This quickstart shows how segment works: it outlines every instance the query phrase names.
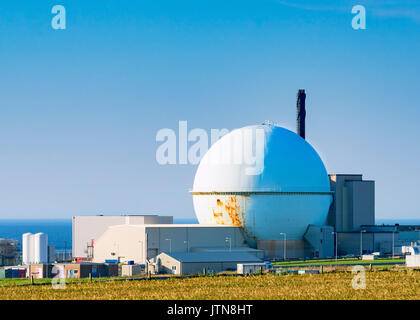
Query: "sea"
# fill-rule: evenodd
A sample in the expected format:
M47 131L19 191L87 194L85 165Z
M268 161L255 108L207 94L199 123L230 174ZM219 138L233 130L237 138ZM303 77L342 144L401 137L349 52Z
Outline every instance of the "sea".
M71 250L72 244L72 219L6 219L0 219L0 238L10 239L17 241L19 250L21 244L22 234L29 232L30 233L35 233L42 232L48 235L48 243L55 246L58 251L64 250L67 251ZM179 224L194 224L198 223L197 219L193 218L174 218L174 223Z
M55 245L57 250L71 250L72 242L72 219L29 219L25 220L21 219L0 220L0 238L3 238L15 240L20 244L22 238L22 234L29 232L34 233L42 232L48 235L48 240L49 244ZM420 225L420 219L378 219L375 220L377 225L385 224L392 225L397 223L401 225ZM194 218L174 218L174 223L179 224L196 224L199 222Z

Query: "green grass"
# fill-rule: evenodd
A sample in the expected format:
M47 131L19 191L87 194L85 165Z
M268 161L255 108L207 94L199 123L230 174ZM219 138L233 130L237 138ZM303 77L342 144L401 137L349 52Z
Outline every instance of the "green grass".
M17 286L21 286L30 285L32 281L28 278L7 278L5 279L0 279L0 287ZM51 284L53 280L52 278L44 278L42 279L34 279L34 284L37 285ZM81 283L85 283L89 282L89 278L83 278L81 279L65 279L66 284ZM104 277L102 278L94 278L93 277L92 282L103 282L117 279L119 278ZM59 283L60 279L58 279L57 283Z
M221 277L200 277L180 279L175 278L167 280L155 281L102 281L93 283L77 281L68 285L62 290L55 289L51 286L14 286L10 287L0 286L0 299L156 299L171 299L175 300L190 299L206 299L210 300L229 299L334 299L420 299L420 272L405 270L405 272L366 272L366 290L354 290L351 285L354 275L350 272L295 275L283 275L279 276L271 274L260 276L238 277L231 276Z
M404 259L398 259L380 258L376 260L363 260L352 258L346 259L338 259L337 261L334 259L325 259L315 260L297 261L275 262L271 262L274 267L290 266L309 265L317 266L324 265L347 264L369 264L386 263L392 265L397 262L404 262Z

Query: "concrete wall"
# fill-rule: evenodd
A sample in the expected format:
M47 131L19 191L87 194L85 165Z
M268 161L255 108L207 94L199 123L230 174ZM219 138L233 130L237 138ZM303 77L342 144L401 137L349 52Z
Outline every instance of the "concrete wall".
M392 251L392 232L381 233L377 232L378 233L374 233L374 252L380 252L384 254L393 252ZM394 247L398 239L398 233L394 233ZM384 251L384 249L389 247L389 250Z
M145 230L144 226L138 225L120 225L118 226L110 226L96 241L93 250L94 255L93 260L95 262L105 262L105 260L118 260L119 256L121 262L133 260L137 264L145 263L146 253L145 244L146 246Z
M351 232L347 233L338 233L338 255L346 255L351 254L356 255L360 255L360 242L361 236L359 232ZM362 244L363 252L374 252L374 233L370 233L364 232L362 235Z
M50 278L54 276L55 276L52 272L53 265L51 264L31 264L30 266L29 264L29 269L28 273L29 277L40 278Z
M327 220L327 224L335 227L337 232L348 231L346 225L347 223L344 218L344 211L346 207L344 204L345 202L345 195L343 192L345 181L354 180L362 180L362 174L352 175L341 175L335 174L333 175L329 175L330 179L330 187L334 194L334 199L329 212Z
M375 188L374 181L346 181L345 185L347 193L347 202L348 206L347 210L348 226L352 231L360 230L360 225L373 225L375 222Z
M263 259L265 258L265 254L264 250L260 250L248 247L232 247L232 252L239 252L251 254L257 257L258 258ZM225 247L206 248L194 247L190 248L190 252L217 252L229 250L229 248Z
M146 230L146 234L148 246L148 257L149 259L164 251L181 252L194 251L194 248L199 248L216 247L228 249L230 245L233 247L241 247L246 246L246 243L242 233L239 227L223 226L219 226L215 225L211 226L196 225L189 225L191 226L168 228L170 227L148 227Z
M358 174L356 175L330 175L330 183L331 189L334 193L334 200L330 208L327 220L327 224L334 227L337 232L350 232L360 230L360 225L367 225L375 223L375 200L374 181L366 181L362 180L362 175Z
M181 262L168 255L161 253L153 261L157 263L158 267L154 269L151 269L152 274L153 273L176 274L182 274L181 266Z
M318 226L310 225L305 233L304 238L307 242L306 255L312 258L316 257L321 258L333 257L335 254L335 247L334 228L330 226Z
M265 257L267 258L284 259L284 240L258 240L257 244L257 248L265 251ZM305 244L304 240L286 240L286 250L285 254L287 259L298 258L302 258L306 256L305 251Z
M420 255L407 255L406 258L406 266L409 267L420 267Z
M397 232L394 233L394 241L393 240L393 232L363 232L363 241L362 243L364 252L379 252L382 254L392 254L392 242L394 242L394 249L394 254L401 253L401 245L410 243L408 243L399 239L399 233ZM349 233L338 233L338 247L339 255L352 254L356 255L360 255L360 232L353 232Z
M121 262L133 260L136 264L146 264L146 259L150 260L162 252L184 252L193 251L197 248L219 248L224 250L229 249L229 240L227 243L226 238L231 239L232 248L240 247L244 247L245 240L239 227L211 225L213 226L193 225L121 225L109 227L103 235L95 241L93 262L103 262L109 259L118 259L119 256Z
M189 263L181 263L181 270L182 274L197 274L203 272L204 267L210 273L217 273L222 271L231 270L236 270L237 266L237 263L241 263L239 262L227 262L207 263L203 262L195 263L187 262Z
M166 224L173 224L173 217L169 216L146 215L132 216L126 216L122 215L120 216L74 216L72 222L72 253L73 257L88 257L88 246L91 245L92 241L97 239L106 231L109 226L125 224L155 224L159 223Z
M133 276L142 273L143 268L139 265L122 265L121 270L121 275L124 276Z
M412 231L399 231L398 234L398 239L402 241L411 242L416 242L420 243L420 231L414 230Z

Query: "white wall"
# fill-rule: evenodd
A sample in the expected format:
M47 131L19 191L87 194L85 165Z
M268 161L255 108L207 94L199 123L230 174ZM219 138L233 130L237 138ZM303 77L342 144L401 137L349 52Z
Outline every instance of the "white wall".
M187 252L187 250L193 251L196 247L205 248L220 248L223 250L229 250L229 242L226 242L226 236L232 239L232 248L239 247L244 247L244 239L239 227L223 226L180 225L121 225L109 227L105 233L95 241L94 250L94 262L103 262L107 259L116 259L120 256L120 261L128 261L133 260L137 263L146 264L146 251L148 260L163 252ZM115 251L115 256L110 254Z
M114 260L120 257L120 261L128 261L132 260L136 263L144 263L145 259L145 245L144 226L138 225L120 225L118 226L111 226L96 240L93 251L94 255L93 262L105 262L105 260Z
M96 240L106 231L108 227L116 225L127 224L139 225L160 223L171 224L173 223L173 217L169 216L146 215L140 216L122 216L74 216L72 223L72 253L73 257L87 257L87 246L91 244L92 239Z

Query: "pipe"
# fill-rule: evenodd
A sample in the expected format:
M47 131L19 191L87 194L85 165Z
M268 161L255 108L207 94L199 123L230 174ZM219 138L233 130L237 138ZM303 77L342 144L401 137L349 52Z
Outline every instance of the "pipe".
M305 139L305 119L306 115L305 102L306 97L305 90L303 89L299 89L297 95L297 134L300 136L304 139Z

